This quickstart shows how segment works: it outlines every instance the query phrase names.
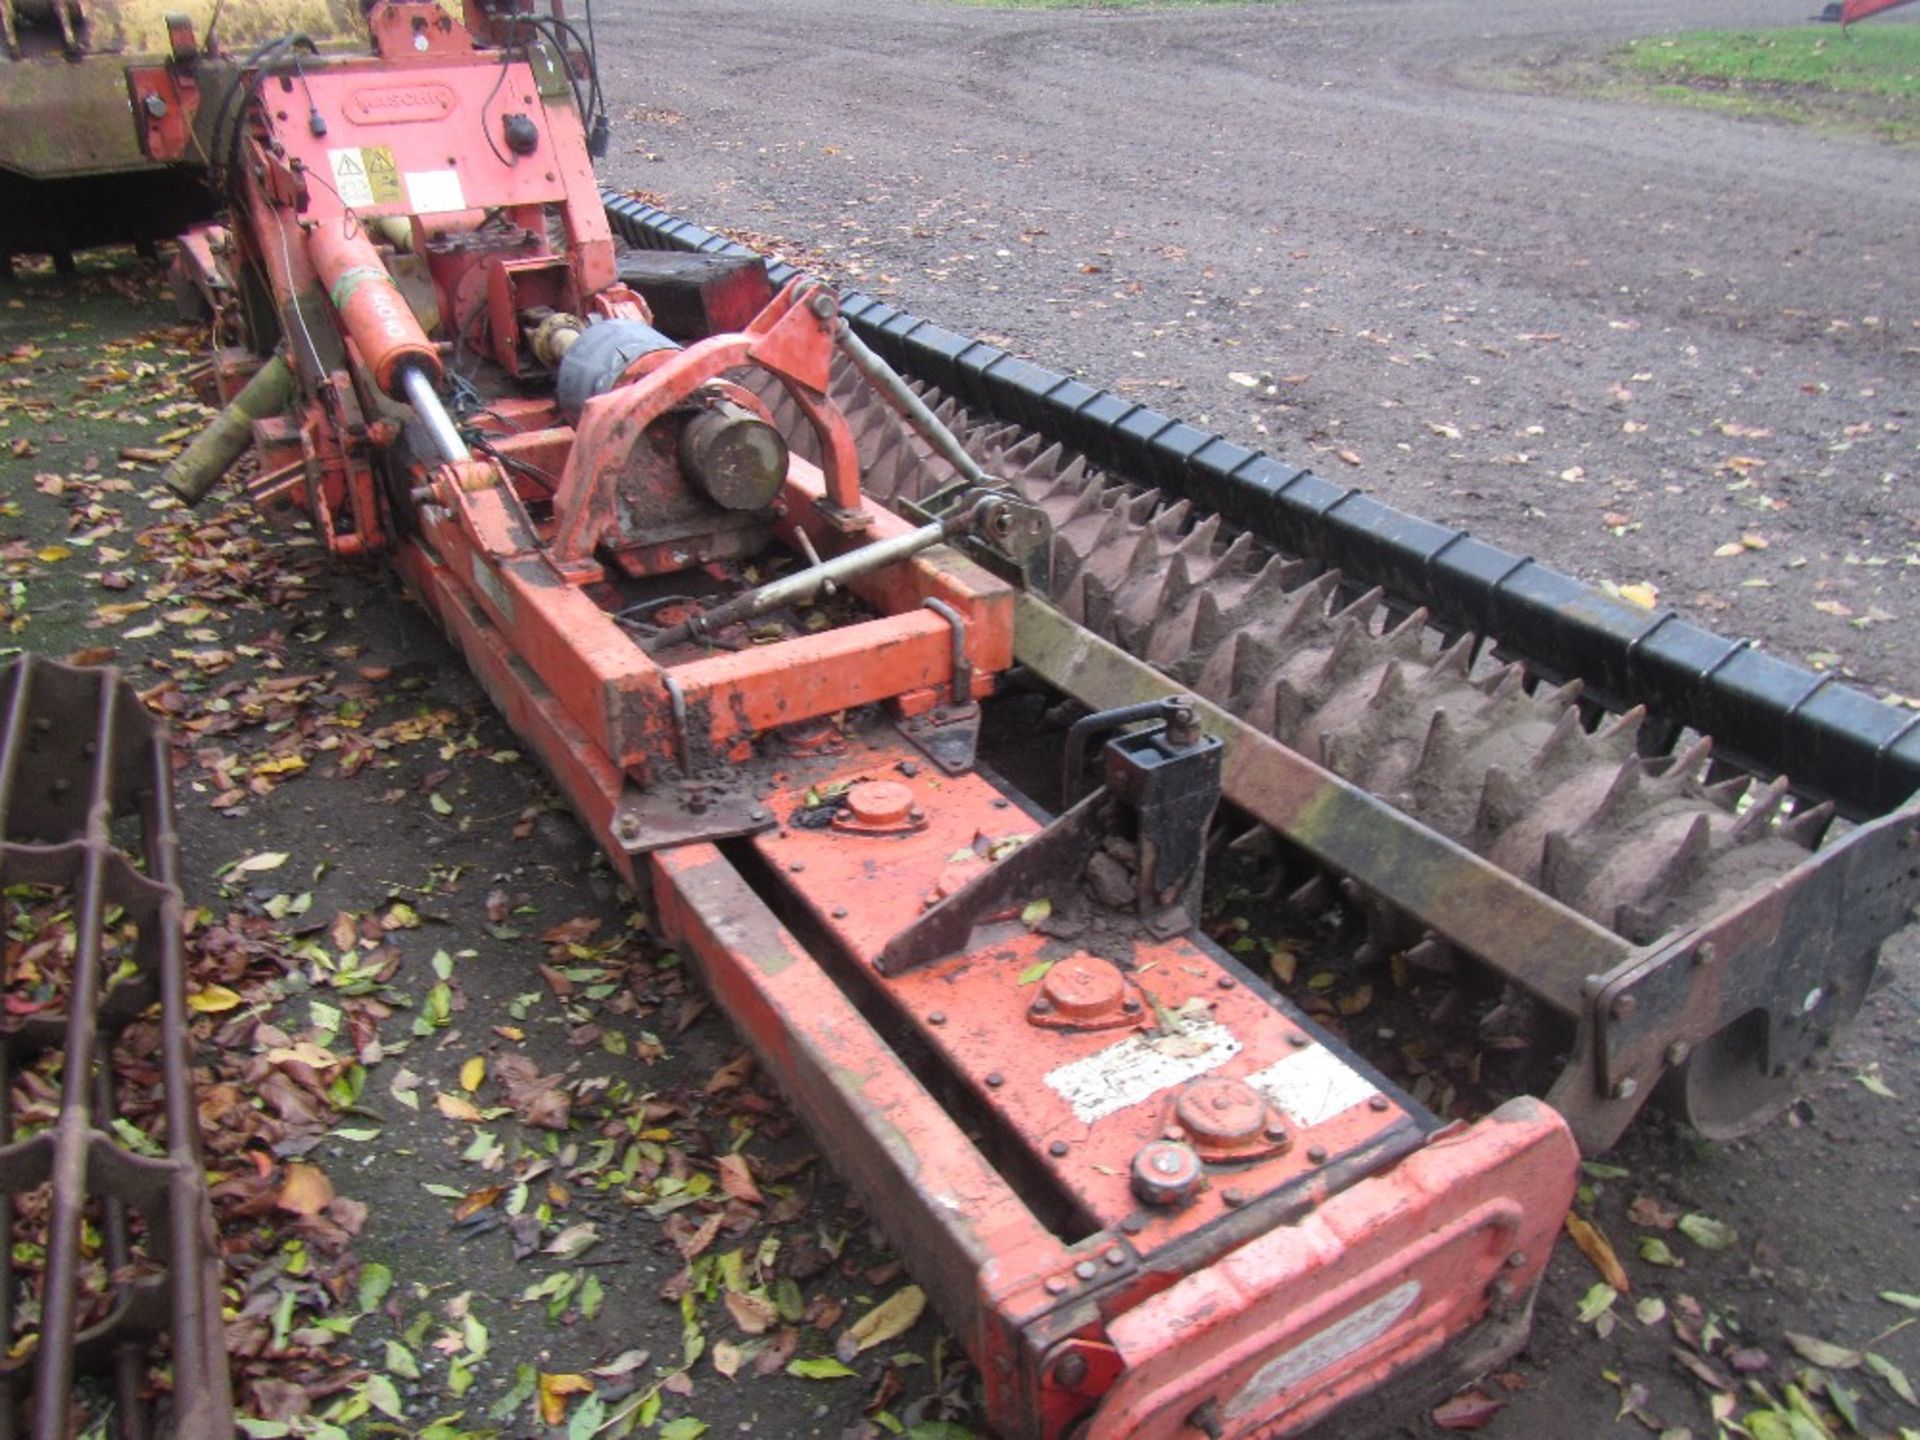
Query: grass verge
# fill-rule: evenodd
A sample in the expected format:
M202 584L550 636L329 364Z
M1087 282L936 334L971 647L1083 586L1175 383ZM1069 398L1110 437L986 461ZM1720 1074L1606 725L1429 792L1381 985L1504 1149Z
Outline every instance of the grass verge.
M1657 101L1868 132L1902 144L1920 143L1920 26L1891 24L1856 27L1846 32L1827 24L1771 30L1701 31L1635 41L1611 58L1616 86Z

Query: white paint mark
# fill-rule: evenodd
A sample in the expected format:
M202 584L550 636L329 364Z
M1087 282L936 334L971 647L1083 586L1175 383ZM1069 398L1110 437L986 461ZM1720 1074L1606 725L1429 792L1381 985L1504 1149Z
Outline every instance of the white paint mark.
M1247 1082L1293 1118L1301 1129L1314 1127L1377 1093L1377 1086L1335 1056L1325 1046L1315 1045L1295 1052L1247 1078Z
M468 209L458 173L451 169L417 172L405 172L405 178L412 208L418 214L452 213Z
M1136 1034L1102 1050L1060 1066L1045 1076L1045 1083L1065 1099L1077 1119L1086 1124L1135 1105L1161 1091L1218 1067L1242 1049L1242 1043L1224 1026L1210 1019L1188 1018L1182 1034L1152 1039Z

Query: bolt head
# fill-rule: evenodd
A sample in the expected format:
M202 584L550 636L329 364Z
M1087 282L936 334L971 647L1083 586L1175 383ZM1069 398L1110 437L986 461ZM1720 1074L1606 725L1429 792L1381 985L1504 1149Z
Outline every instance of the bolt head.
M1673 1066L1678 1066L1685 1063L1691 1054L1691 1046L1685 1041L1676 1041L1667 1047L1665 1058L1668 1065Z
M1638 1093L1638 1081L1633 1077L1628 1076L1616 1081L1611 1092L1613 1098L1620 1100L1630 1100Z

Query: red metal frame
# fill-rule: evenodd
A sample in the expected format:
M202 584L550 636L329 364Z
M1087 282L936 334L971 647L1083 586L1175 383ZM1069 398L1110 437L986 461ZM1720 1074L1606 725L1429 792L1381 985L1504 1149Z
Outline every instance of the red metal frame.
M646 355L569 419L530 383L543 363L519 346L526 314L647 319L645 305L620 282L576 115L542 99L527 63L480 47L434 4L381 0L368 16L375 54L322 67L251 113L244 200L227 244L190 236L185 260L223 300L222 263L261 275L286 321L301 395L296 416L255 426L267 467L256 491L299 498L336 551L387 550L628 879L652 888L665 934L697 958L713 990L890 1231L982 1368L991 1422L1006 1437L1177 1435L1196 1414L1228 1435L1288 1434L1474 1332L1509 1347L1571 1194L1575 1148L1553 1112L1523 1102L1467 1130L1437 1133L1437 1123L1203 942L1136 935L1117 960L992 916L958 952L885 976L876 962L891 939L1040 827L996 784L926 762L907 717L966 715L1013 663L1014 590L951 551L936 548L846 582L872 618L733 651L645 650L614 613L632 586L682 561L663 538L627 534L635 460L703 395L757 406L732 378L756 366L784 386L814 430L821 465L794 458L763 523L787 549L833 556L913 528L862 500L853 437L827 392L837 310L829 290L797 281L741 331ZM488 359L503 377L470 427L484 453L449 465L413 459L394 398L406 371L460 370L463 355ZM1179 1195L1134 1180L1143 1159L1177 1143L1198 1157ZM532 154L503 150L491 128L509 108L538 118ZM413 330L387 322L407 283L430 288L436 312ZM822 826L794 823L818 794L863 796ZM682 483L656 467L646 485Z

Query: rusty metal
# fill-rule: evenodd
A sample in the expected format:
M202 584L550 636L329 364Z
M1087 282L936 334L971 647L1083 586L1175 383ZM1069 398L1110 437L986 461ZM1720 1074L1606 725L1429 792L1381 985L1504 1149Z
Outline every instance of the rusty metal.
M13 1349L0 1363L0 1435L65 1440L75 1376L94 1372L111 1377L116 1435L132 1440L162 1429L188 1440L223 1440L234 1433L220 1307L218 1250L197 1145L198 1125L189 1069L177 836L172 812L170 749L117 671L76 669L27 656L6 670L0 738L0 880L9 886L56 887L70 900L75 934L62 1007L0 1019L0 1087L11 1093L11 1075L51 1051L60 1051L60 1110L52 1128L16 1135L10 1099L0 1129L0 1320ZM109 1057L119 1032L157 1006L163 1131L135 1150L116 1121ZM19 1290L12 1259L17 1196L50 1185L39 1321L34 1343L20 1343ZM81 1323L83 1227L101 1232L111 1291L101 1319ZM171 1374L170 1398L159 1408L147 1402L148 1365L156 1360ZM109 976L107 935L130 923L137 938L112 950L118 973Z

